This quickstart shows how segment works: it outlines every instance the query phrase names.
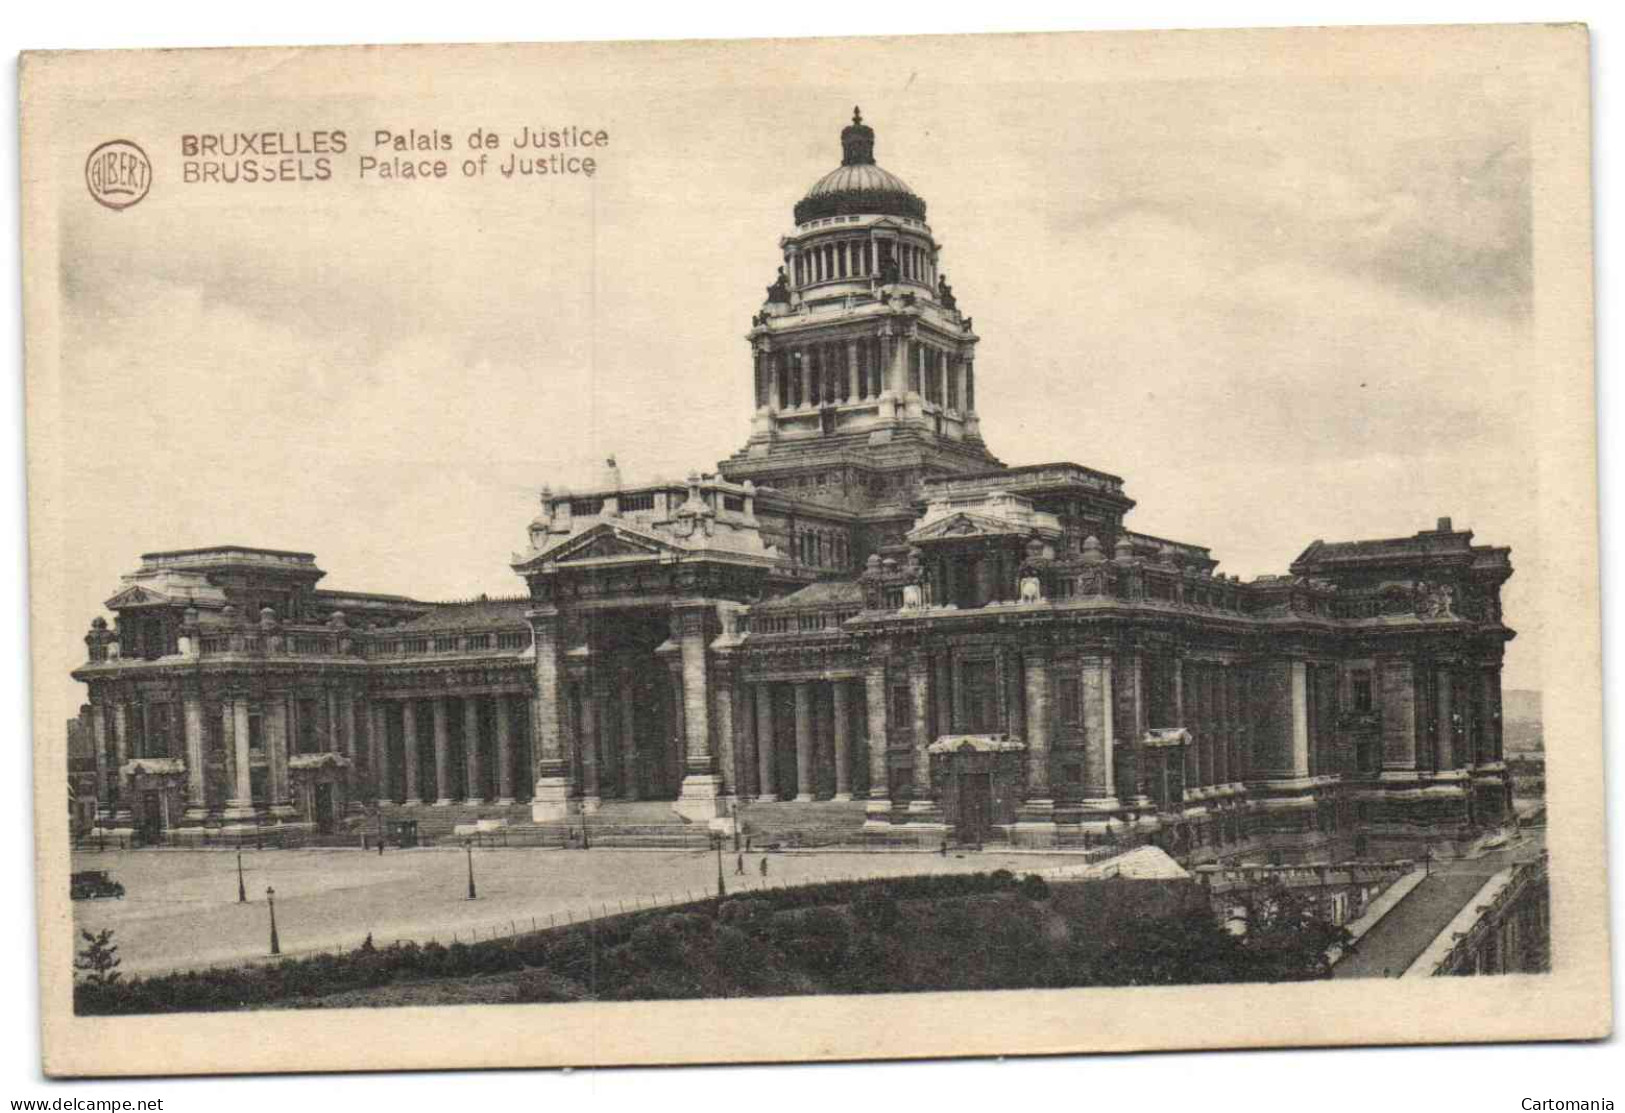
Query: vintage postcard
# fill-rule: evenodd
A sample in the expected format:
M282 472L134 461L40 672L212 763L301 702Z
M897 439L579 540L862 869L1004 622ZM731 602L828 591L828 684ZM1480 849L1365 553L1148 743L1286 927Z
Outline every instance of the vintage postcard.
M23 213L41 982L46 1070L81 1075L803 1060L1266 1046L1594 1038L1610 1032L1593 417L1588 35L1581 26L38 54L22 57Z

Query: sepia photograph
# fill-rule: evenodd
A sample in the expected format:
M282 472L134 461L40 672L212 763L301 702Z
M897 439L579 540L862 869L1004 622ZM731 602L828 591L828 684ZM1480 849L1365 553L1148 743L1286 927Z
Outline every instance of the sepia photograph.
M33 53L20 60L40 987L47 1073L77 1075L741 1061L1604 1037L1610 1029L1592 350L1587 35L1581 26ZM951 1007L966 1024L898 1023ZM362 1024L387 1040L321 1040Z

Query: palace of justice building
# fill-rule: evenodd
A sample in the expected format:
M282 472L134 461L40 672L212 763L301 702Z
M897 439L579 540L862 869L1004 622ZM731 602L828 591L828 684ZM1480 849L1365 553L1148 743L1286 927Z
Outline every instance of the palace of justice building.
M1510 821L1510 791L1501 746L1502 585L1512 573L1508 549L1481 545L1447 518L1405 537L1310 543L1284 573L1245 581L1222 572L1208 547L1135 532L1124 479L1067 461L1006 467L983 438L976 397L1008 385L976 364L977 332L946 281L925 201L874 160L875 133L857 114L841 134L841 161L796 203L778 274L750 323L749 438L714 470L667 483L624 484L612 459L595 490L547 490L513 566L523 594L451 603L326 589L312 554L234 546L147 553L90 625L87 660L72 674L90 689L83 715L85 823L142 840L285 826L331 835L409 816L431 831L485 818L519 825L688 823L815 832L823 839L1068 845L1093 839L1151 840L1185 860L1305 861L1412 854Z

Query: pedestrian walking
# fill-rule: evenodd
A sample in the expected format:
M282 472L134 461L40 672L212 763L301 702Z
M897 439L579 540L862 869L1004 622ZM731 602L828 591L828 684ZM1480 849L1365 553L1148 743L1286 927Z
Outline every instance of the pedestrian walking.
M737 856L735 876L744 875L746 872L743 860L743 855L742 853Z
M765 879L768 875L769 870L767 857L764 855L761 860L760 865L760 876Z

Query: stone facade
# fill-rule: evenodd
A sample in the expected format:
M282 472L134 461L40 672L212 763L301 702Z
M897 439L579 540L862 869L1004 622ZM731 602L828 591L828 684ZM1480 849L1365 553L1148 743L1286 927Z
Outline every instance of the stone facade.
M89 686L103 825L143 830L273 821L336 829L361 807L520 806L534 822L559 822L621 802L664 800L681 819L727 826L740 804L861 812L861 831L901 838L1050 844L1079 834L1152 839L1187 858L1297 861L1411 855L1430 842L1465 840L1511 816L1500 729L1501 586L1512 573L1508 549L1482 546L1446 519L1409 537L1309 545L1285 574L1243 581L1222 573L1208 548L1134 532L1124 521L1134 506L1121 478L1068 462L1006 468L985 446L976 409L975 333L946 280L924 201L874 162L874 132L857 117L842 135L843 164L813 186L779 245L783 263L750 327L752 425L745 446L710 473L643 486L623 484L612 459L593 491L543 490L526 549L512 559L524 596L456 604L323 591L312 555L230 547L146 555L86 638L90 660L73 674Z

